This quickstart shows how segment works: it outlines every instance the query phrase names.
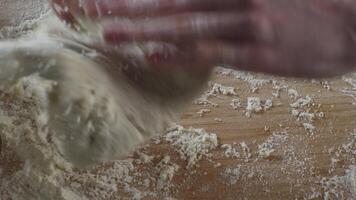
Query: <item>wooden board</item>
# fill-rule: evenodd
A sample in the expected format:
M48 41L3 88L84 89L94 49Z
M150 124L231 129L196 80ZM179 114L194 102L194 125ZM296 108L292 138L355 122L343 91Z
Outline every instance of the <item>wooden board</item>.
M251 93L251 85L248 81L239 79L231 75L223 75L215 73L212 82L235 87L238 96L219 95L209 99L219 105L215 107L211 106L192 105L184 114L179 124L188 127L203 128L218 135L219 146L212 151L213 155L210 159L204 158L191 168L187 168L187 161L182 159L172 145L163 141L158 144L152 142L142 150L145 154L154 156L153 161L147 164L137 164L134 171L142 173L152 174L156 173L155 168L162 157L169 155L172 163L178 164L179 168L169 183L165 183L164 187L158 189L154 186L143 186L142 182L147 176L137 177L128 186L143 193L142 199L187 199L217 199L328 199L353 199L351 185L341 184L339 180L344 180L345 172L350 166L356 164L356 135L352 135L355 131L356 113L354 99L340 91L345 88L352 90L352 86L341 79L328 82L274 79L259 88L255 93ZM325 117L315 117L313 124L317 128L314 134L309 133L303 126L303 120L298 122L296 117L291 115L291 104L297 100L288 96L286 88L293 88L297 90L301 97L310 96L314 104L302 109L317 114L323 112ZM251 117L246 117L245 110L247 97L258 97L262 100L272 99L274 106L268 110L258 113L252 113ZM118 192L114 199L133 199L133 194L127 191L127 185L118 185ZM3 156L0 164L5 169L18 168L18 163L10 156ZM222 144L232 144L238 153L238 157L226 157ZM239 98L243 105L235 111L230 104L233 98ZM261 156L260 152L261 144L273 151L267 156ZM212 111L201 117L197 112L204 108ZM278 85L281 89L279 97L272 95L277 92ZM242 148L241 143L246 144L248 148ZM270 77L258 77L266 80ZM145 195L153 192L155 195Z
M215 76L214 81L226 85L236 86L240 98L243 102L244 107L236 111L229 106L231 98L225 97L216 100L220 106L214 109L203 118L196 117L196 111L202 108L194 106L183 116L182 123L186 126L202 127L218 134L221 144L245 141L251 150L252 157L246 161L245 159L228 159L221 155L221 149L216 152L215 158L222 164L219 168L215 168L208 164L202 165L201 170L206 170L208 174L198 179L205 180L194 185L194 194L184 191L180 193L182 199L240 199L301 199L311 197L313 193L318 200L325 197L327 191L320 188L320 182L323 177L331 177L344 174L347 167L351 164L355 164L356 155L345 155L332 168L331 159L336 158L335 153L327 153L332 148L337 149L340 145L350 142L350 134L355 128L356 112L352 98L346 96L338 90L348 86L341 80L330 82L331 90L326 90L321 82L313 84L309 81L287 81L282 84L297 89L301 96L311 95L315 104L312 109L316 109L325 113L325 117L315 120L316 132L312 137L290 112L290 106L295 100L289 98L286 91L281 90L280 98L274 98L274 104L282 103L261 114L252 114L252 118L247 118L244 113L247 98L256 96L262 99L272 99L273 85L269 84L260 88L256 94L251 94L247 83L230 77L222 76ZM266 158L258 158L257 147L273 136L273 132L280 132L285 131L289 138L284 142L274 142L276 151ZM220 172L228 168L233 168L240 164L240 175L234 185L226 184L228 178L222 176ZM215 117L222 118L222 123L214 121ZM201 191L202 187L207 187L209 192ZM266 126L269 131L264 131ZM342 199L335 196L334 199Z
M218 104L218 107L207 107L212 111L201 117L196 113L204 107L198 105L194 105L184 113L180 123L186 127L203 128L218 135L220 145L236 143L235 147L240 150L241 158L227 158L223 153L223 149L219 148L214 151L213 162L203 161L199 163L199 167L195 169L197 173L192 173L188 170L180 170L173 180L176 191L172 192L172 196L178 199L309 199L324 199L330 188L323 188L321 183L323 178L327 179L334 176L343 176L348 166L356 164L356 155L344 152L337 156L338 148L343 145L352 142L351 135L356 127L356 111L351 98L340 91L344 88L350 88L350 85L341 80L336 80L327 82L294 80L279 80L281 86L297 89L301 97L311 96L315 105L310 110L324 113L325 117L315 120L316 132L312 137L290 112L290 104L296 101L288 96L286 90L281 89L279 98L273 97L272 93L277 91L271 82L259 88L257 92L251 94L248 82L237 79L232 76L219 75L215 74L212 81L221 84L237 88L238 97L242 102L242 107L237 110L232 109L230 105L231 101L234 97L219 95L219 98L213 98L212 101ZM262 113L253 114L249 119L244 113L247 97L259 97L264 100L273 98L274 106L269 110ZM278 133L286 131L287 139L283 142L274 141L274 152L268 158L259 158L258 153L258 147L269 139L273 139L273 133ZM168 152L174 159L178 156L170 146L164 145L153 145L148 149L155 154L164 154ZM252 157L247 159L243 156L243 152L240 146L240 142L245 142L250 149ZM238 176L224 172L228 169L234 169L238 167L240 172ZM338 195L345 191L345 199L351 195L344 188L340 188L335 191ZM334 196L330 193L330 199L342 199L342 196ZM180 162L178 158L181 169L185 169L186 162ZM354 142L351 148L355 151L356 143ZM336 163L332 164L332 158L337 159ZM220 118L223 122L218 122L215 118ZM221 163L220 167L215 167L216 163ZM329 83L330 90L327 89Z

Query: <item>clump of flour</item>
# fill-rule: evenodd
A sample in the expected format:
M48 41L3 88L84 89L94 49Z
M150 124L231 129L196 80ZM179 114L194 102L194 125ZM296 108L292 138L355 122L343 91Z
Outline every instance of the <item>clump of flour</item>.
M166 141L170 142L176 149L180 155L182 159L187 160L188 162L188 168L193 166L200 160L204 157L208 157L212 156L211 151L217 148L218 142L217 135L213 133L209 133L202 129L196 129L192 128L186 129L181 126L176 125L168 132L166 136Z
M237 96L236 88L235 87L227 86L217 83L210 83L211 88L207 91L201 96L195 100L195 104L200 105L202 105L206 107L210 105L214 107L217 107L218 105L210 100L210 98L215 97L220 97L217 95L232 96Z
M238 158L240 157L240 153L239 152L234 146L234 144L224 144L222 145L221 146L222 150L223 148L224 154L227 158Z
M258 97L248 97L247 102L246 113L244 114L248 117L251 117L251 114L254 113L260 113L260 112L269 110L273 105L273 103L271 99L267 99L266 101L262 102L262 100Z
M234 87L226 86L225 86L221 84L215 83L212 85L212 89L208 92L208 95L212 95L211 96L220 94L230 96L237 96L237 94Z

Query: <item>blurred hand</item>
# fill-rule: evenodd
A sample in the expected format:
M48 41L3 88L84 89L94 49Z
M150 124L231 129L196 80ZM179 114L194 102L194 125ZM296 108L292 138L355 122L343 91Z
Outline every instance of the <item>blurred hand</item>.
M70 0L52 0L62 7L64 12L57 12L63 19L70 23L76 22L71 16L79 14L94 20L99 20L103 27L103 36L108 44L118 44L129 41L163 41L177 46L179 50L172 55L155 56L154 62L161 63L191 63L191 66L210 66L220 64L235 66L240 69L286 76L305 77L325 77L339 75L356 69L356 0L231 0L90 0L86 0L81 8Z

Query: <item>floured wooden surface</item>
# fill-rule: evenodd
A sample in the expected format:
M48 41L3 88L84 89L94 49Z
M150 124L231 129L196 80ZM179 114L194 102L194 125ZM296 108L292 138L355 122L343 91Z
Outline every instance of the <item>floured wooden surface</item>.
M221 72L215 73L207 93L187 110L178 124L185 126L168 131L168 136L154 139L147 145L141 148L130 158L101 165L92 170L85 172L74 171L62 174L69 188L84 194L90 199L356 199L356 193L356 124L355 98L356 88L352 77L331 81L289 81L264 77L259 78L240 73L230 74ZM13 150L2 141L0 161L0 183L2 184L14 174L24 169L25 165L14 156ZM8 107L24 109L31 106L31 100L20 100L14 101L8 96L1 95L1 102L5 102ZM24 120L31 120L31 116L22 114L19 123ZM0 190L0 195L5 196L5 192ZM23 113L15 110L11 114ZM196 129L189 129L192 125Z

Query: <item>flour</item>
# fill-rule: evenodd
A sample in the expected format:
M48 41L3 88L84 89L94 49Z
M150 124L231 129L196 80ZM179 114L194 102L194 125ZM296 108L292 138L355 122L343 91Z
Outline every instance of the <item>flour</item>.
M49 11L47 0L30 0L32 1L24 0L15 0L17 1L9 0L2 0L0 3L0 39L13 38L18 37L25 34L30 31L31 31L36 22L43 18L47 16Z
M196 129L192 128L186 129L180 126L176 126L169 131L166 136L166 141L170 142L176 149L180 155L182 159L187 160L188 164L187 167L189 168L193 166L200 160L204 157L211 157L211 151L217 148L218 142L217 135L213 133L209 133L202 129Z
M40 110L38 106L35 105L31 99L20 100L19 95L14 96L1 93L1 100L2 104L0 107L2 118L7 118L12 121L8 124L6 120L0 122L2 128L1 135L6 141L6 145L3 152L7 154L9 149L14 149L20 156L22 168L13 173L10 171L4 171L5 174L11 173L1 179L0 190L1 196L6 199L50 199L55 197L55 199L63 199L63 193L61 192L63 181L60 175L66 171L71 171L72 165L62 158L62 156L55 150L54 145L44 140L46 132L37 127L42 123L35 118ZM7 102L5 98L11 98L11 102ZM32 187L25 187L29 185Z
M126 199L142 199L146 198L163 199L162 194L178 186L170 184L176 176L180 169L177 164L173 161L172 157L167 155L159 156L152 156L145 153L143 149L138 149L136 153L139 157L120 160L112 161L96 167L92 169L81 172L74 171L70 173L64 174L68 182L70 182L70 189L80 193L90 199L94 199L103 200L117 197L118 192L129 196ZM173 146L187 163L186 167L190 169L197 166L200 159L206 158L210 158L210 151L214 150L217 146L216 135L207 132L201 129L185 128L177 125L173 128L168 130L167 134L162 139L172 143Z
M253 93L257 92L258 88L262 86L272 82L272 78L264 79L255 77L257 76L253 74L248 72L239 71L231 69L219 67L216 70L217 73L222 75L229 76L233 77L233 78L245 81L249 84L250 92Z
M221 149L222 148L224 152L224 155L228 158L240 158L240 154L238 150L235 148L233 144L225 144L221 145Z
M288 136L287 132L275 132L263 143L258 145L258 155L263 158L267 158L271 156L273 152L275 152L277 147L281 145L283 145L283 143L287 141L288 137Z
M220 118L214 118L214 121L221 123L224 121Z
M350 97L353 99L353 104L356 104L356 79L351 76L349 77L345 76L344 75L343 80L347 83L352 87L341 89L341 92Z
M241 102L241 100L239 98L235 98L231 100L230 106L235 110L239 109L238 108L242 107Z
M350 166L346 171L346 182L353 196L356 198L356 166L354 165Z
M210 105L214 107L216 107L219 105L209 100L212 97L220 98L218 96L219 94L227 96L236 96L238 95L235 88L230 86L225 86L221 84L217 83L210 83L210 87L212 88L204 92L204 94L195 100L195 104L202 105L206 107Z
M169 156L165 156L158 165L157 169L160 173L159 174L159 179L157 185L158 189L161 189L165 187L166 185L166 183L171 181L176 171L177 172L179 168L179 166L175 164L170 164L170 158Z
M246 113L244 114L248 117L251 117L251 114L254 113L260 113L260 112L269 110L273 105L273 103L271 99L268 99L264 102L263 103L259 97L248 97L247 102Z
M198 111L197 114L199 114L200 117L206 116L204 115L211 112L211 110L209 109L202 109Z
M0 87L15 99L30 99L31 105L27 120L17 127L12 124L22 111L14 112L14 116L4 113L0 118L9 119L0 121L6 129L1 132L1 136L20 156L24 164L22 170L3 181L0 187L0 192L10 198L23 199L69 199L77 195L89 195L76 190L71 190L62 176L73 173L74 167L87 168L92 165L127 156L140 144L145 142L155 135L162 133L171 122L176 121L183 107L189 104L204 85L210 74L195 76L180 70L178 78L174 73L163 76L150 70L146 65L135 60L134 54L140 55L139 47L123 47L122 52L126 49L133 57L113 62L103 55L85 46L88 38L82 38L69 30L56 19L50 18L40 22L39 28L25 36L15 41L4 41L0 43ZM172 179L172 174L178 170L177 166L164 161L159 167L161 186ZM197 148L195 153L189 154L191 166L204 156L210 148L209 144L201 149ZM106 187L106 192L101 194L102 198L115 194L115 186L106 184L99 187L97 183L96 193ZM138 69L137 76L131 77L127 75L121 70ZM202 142L209 140L215 144L217 139L201 133ZM135 191L134 187L126 191ZM141 82L136 82L138 75ZM32 186L25 190L27 184ZM127 69L123 66L133 66Z
M297 98L299 97L299 94L297 90L293 89L289 88L291 89L288 89L288 93L287 91L289 97L292 98L296 99Z
M356 167L355 165L351 165L348 169L345 170L345 175L343 176L336 176L329 178L323 178L320 182L321 185L323 189L323 199L325 200L338 199L351 199L349 200L356 198Z
M310 111L303 111L297 113L297 115L294 109L292 112L294 111L294 114L292 115L297 116L297 121L306 121L310 123L312 123L313 122L315 118L315 114L313 113L308 112ZM321 116L323 116L322 114Z
M313 99L309 96L304 96L306 97L301 97L291 104L290 103L291 110L291 114L295 117L297 122L301 123L301 124L309 135L312 136L316 133L316 127L314 124L315 119L317 118L321 119L326 115L322 112L318 112L312 111L312 107L316 105L313 103Z
M312 136L315 134L316 128L313 124L309 123L303 123L303 126L304 128L308 133L309 134Z
M227 178L229 183L229 185L233 185L237 183L237 182L240 178L241 174L241 166L239 165L233 168L229 168L225 169L225 170L223 174L223 176Z
M309 96L304 96L306 97L302 97L296 100L294 103L290 104L291 107L297 109L299 108L310 107L312 103L312 98Z
M135 66L130 67L137 69L138 76L131 77L120 71L120 65L126 66L136 62L133 57L124 64L111 64L104 55L97 54L94 58L84 56L92 50L75 41L78 37L63 25L51 26L59 21L51 18L44 21L37 32L33 32L32 38L20 39L18 41L2 43L1 68L0 82L10 88L20 80L36 74L42 82L38 84L34 81L21 82L22 87L28 89L35 88L45 82L52 81L55 86L45 94L32 93L34 99L46 99L39 101L42 112L49 112L40 117L49 123L42 125L49 128L49 132L54 131L51 137L61 154L76 165L81 167L128 155L136 145L146 141L154 135L163 131L169 123L176 120L179 115L181 108L192 100L205 82L209 74L205 77L192 75L183 71L179 73L179 77L173 77L177 73L167 74L163 77L159 73L151 72L149 68ZM136 48L126 47L131 53L135 53ZM140 75L139 83L130 83L137 80ZM86 38L81 42L87 42ZM137 50L137 54L142 53ZM122 66L123 70L128 70Z
M347 143L340 146L339 149L340 151L344 151L344 152L352 155L356 155L356 130L354 130L354 131L350 136ZM354 160L356 159L355 157Z
M273 107L273 101L271 99L267 99L267 101L266 99L263 105L263 110L266 111Z
M247 162L251 159L249 158L252 158L252 154L250 149L246 143L247 142L242 141L244 142L240 142L240 147L241 147L245 158L245 162Z
M209 93L207 94L212 96L220 94L230 96L237 96L237 94L234 87L226 86L220 85L222 84L215 83L212 85L212 89L208 92Z
M194 101L195 104L204 106L205 107L211 106L216 107L218 107L218 104L213 102L210 99L209 101L209 97L208 95L204 95L198 98Z
M262 102L261 102L260 98L256 97L250 97L247 99L246 116L249 117L251 116L251 113L258 113L262 111L263 110L262 106Z

